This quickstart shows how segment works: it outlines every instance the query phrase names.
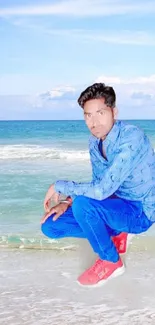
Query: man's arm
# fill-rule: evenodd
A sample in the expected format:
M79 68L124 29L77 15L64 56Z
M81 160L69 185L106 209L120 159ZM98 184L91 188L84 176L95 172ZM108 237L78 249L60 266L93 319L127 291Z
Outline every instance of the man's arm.
M82 195L99 200L103 200L113 194L130 174L135 167L143 158L147 151L148 147L147 143L147 138L145 139L143 132L135 128L131 132L133 133L125 137L124 135L124 141L121 145L118 152L111 165L104 171L102 180L92 180L92 182L84 183L79 183L71 181L57 181L55 184L55 188L56 192L62 193L66 195Z

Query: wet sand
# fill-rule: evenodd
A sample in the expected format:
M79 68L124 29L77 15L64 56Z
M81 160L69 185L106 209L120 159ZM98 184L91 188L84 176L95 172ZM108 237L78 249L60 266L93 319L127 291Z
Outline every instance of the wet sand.
M76 251L32 250L0 249L0 324L7 325L56 325L61 324L66 325L70 324L75 325L93 324L102 325L106 324L110 325L115 324L133 324L137 325L141 324L155 324L155 256L154 251L132 251L127 255L126 262L126 272L121 276L108 282L108 283L100 288L84 288L79 286L76 282L77 276L84 270L86 263L92 256L88 247L84 249L90 257L86 259L81 253L82 246Z

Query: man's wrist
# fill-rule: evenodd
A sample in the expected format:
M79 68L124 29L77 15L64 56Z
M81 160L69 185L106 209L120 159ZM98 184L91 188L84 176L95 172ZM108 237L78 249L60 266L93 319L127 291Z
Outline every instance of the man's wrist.
M68 204L68 206L71 206L72 204L72 198L71 197L67 197L65 200L61 200L60 204L61 202L64 203Z

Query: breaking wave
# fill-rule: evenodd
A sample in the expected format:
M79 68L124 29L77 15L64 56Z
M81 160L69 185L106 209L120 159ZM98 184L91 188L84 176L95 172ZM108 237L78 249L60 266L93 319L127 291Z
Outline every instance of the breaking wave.
M0 160L19 160L23 159L32 160L37 160L37 159L41 160L45 160L50 159L48 160L56 159L77 160L88 160L89 158L89 154L88 150L68 149L39 146L40 145L1 145L0 148Z

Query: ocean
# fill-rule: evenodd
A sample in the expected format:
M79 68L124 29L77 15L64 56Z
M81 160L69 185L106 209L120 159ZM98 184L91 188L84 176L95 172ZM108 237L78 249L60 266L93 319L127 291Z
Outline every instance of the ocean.
M49 240L44 237L40 231L40 219L43 213L43 202L48 186L59 179L63 179L79 181L89 181L91 178L91 168L89 160L88 143L89 132L84 121L1 121L0 124L0 211L0 247L28 247L37 248L46 246L47 247ZM155 121L128 121L144 129L155 148ZM51 242L49 246L51 249Z
M89 132L83 120L79 121L0 121L0 252L1 256L0 267L1 281L0 323L13 325L30 324L98 324L127 324L132 320L132 324L155 324L155 310L152 304L151 284L155 283L152 271L155 263L153 258L155 243L155 231L153 227L147 234L135 238L134 242L131 246L129 258L129 278L123 276L124 286L130 290L125 293L120 289L119 296L124 301L118 305L118 301L114 295L119 287L119 280L117 280L114 289L110 283L109 289L104 289L104 297L102 291L98 291L101 295L94 296L83 289L78 290L74 282L76 276L83 262L78 262L85 250L83 242L71 238L58 241L46 238L40 231L40 220L43 214L43 201L49 185L60 179L80 181L89 181L91 177L91 168L89 159L88 146ZM125 122L137 125L144 130L155 149L155 120L133 120ZM133 299L129 282L131 278L138 290ZM149 260L152 268L145 264L145 259ZM92 312L91 306L96 306L96 314ZM146 293L141 302L137 300L142 296L144 291ZM147 277L147 290L143 282ZM133 266L137 265L137 269L133 272ZM89 255L93 252L88 246ZM132 303L127 304L131 297ZM53 289L49 290L49 283ZM140 287L140 278L143 283ZM19 304L18 309L15 302ZM136 301L133 308L133 301ZM55 307L50 308L50 304ZM104 321L100 315L104 316ZM143 265L142 271L140 265ZM147 308L145 308L147 300Z

